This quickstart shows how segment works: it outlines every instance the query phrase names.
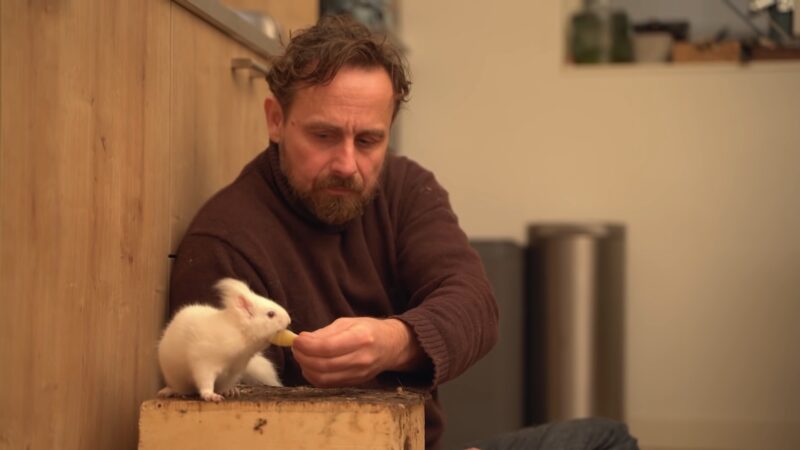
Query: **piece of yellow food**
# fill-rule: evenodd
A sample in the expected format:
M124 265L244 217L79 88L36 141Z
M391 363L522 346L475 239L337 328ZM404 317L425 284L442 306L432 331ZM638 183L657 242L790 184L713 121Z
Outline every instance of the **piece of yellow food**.
M297 334L289 330L284 329L279 331L272 337L271 342L272 344L283 347L291 347L293 342L297 338Z

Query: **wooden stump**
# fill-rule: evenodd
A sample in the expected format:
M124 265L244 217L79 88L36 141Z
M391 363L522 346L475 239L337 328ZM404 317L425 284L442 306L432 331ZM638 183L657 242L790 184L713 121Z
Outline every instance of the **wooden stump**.
M139 426L139 450L235 449L239 450L260 449L371 449L424 450L424 396L419 393L402 390L392 391L349 389L322 389L305 387L287 388L240 386L240 396L217 403L205 402L195 397L147 400L141 406Z

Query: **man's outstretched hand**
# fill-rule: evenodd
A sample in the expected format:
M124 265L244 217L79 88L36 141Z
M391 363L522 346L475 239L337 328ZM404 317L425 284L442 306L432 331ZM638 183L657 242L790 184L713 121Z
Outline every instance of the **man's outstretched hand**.
M365 383L383 371L411 371L422 366L426 358L411 330L405 323L396 319L378 319L366 317L339 318L331 324L313 332L301 332L294 342L292 348L294 356L301 368L304 376L312 385L323 387L336 387L353 386Z

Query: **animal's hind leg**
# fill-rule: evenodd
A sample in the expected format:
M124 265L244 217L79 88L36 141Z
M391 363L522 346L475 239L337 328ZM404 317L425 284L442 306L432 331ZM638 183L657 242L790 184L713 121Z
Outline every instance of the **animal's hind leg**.
M168 386L167 386L158 391L157 396L162 398L166 398L178 396L179 394L173 390Z

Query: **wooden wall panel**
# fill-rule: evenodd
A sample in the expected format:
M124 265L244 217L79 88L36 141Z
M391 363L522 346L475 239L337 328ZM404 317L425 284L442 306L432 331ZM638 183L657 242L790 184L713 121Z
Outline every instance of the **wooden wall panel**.
M175 250L189 223L203 203L221 188L233 181L245 165L267 147L268 133L262 103L269 92L264 78L250 78L249 70L231 70L231 59L238 57L248 57L259 60L256 56L211 26L201 21L177 4L173 4L172 53L173 69L172 74L171 179L171 248Z
M0 377L0 449L113 449L135 448L138 405L159 387L155 346L162 325L168 263L169 68L170 4L167 0L131 1L81 0L72 2L4 0L0 6L1 42L0 105Z

